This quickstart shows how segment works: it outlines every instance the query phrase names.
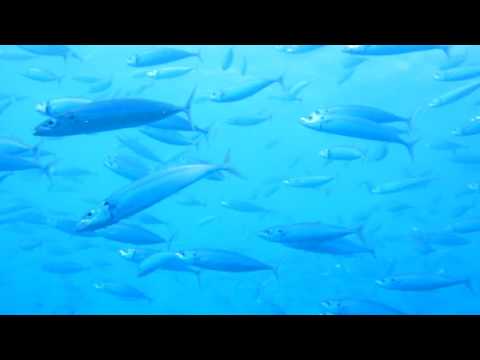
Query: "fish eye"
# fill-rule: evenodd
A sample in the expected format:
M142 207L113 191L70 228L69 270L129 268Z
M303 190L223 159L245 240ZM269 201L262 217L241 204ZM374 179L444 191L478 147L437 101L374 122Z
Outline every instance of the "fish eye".
M86 215L86 217L92 217L93 216L93 212L91 211L89 211Z
M104 204L104 206L108 207L110 204L108 201L105 201Z

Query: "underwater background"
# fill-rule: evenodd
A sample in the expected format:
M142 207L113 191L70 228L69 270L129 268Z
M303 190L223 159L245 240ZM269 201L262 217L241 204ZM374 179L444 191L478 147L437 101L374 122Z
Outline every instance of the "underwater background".
M309 46L286 45L164 46L71 45L72 56L45 55L17 46L0 46L0 294L0 314L330 314L478 314L480 283L478 194L480 190L480 147L474 118L479 115L480 47L452 45L447 52L437 49L377 55L348 53L343 45ZM183 107L194 88L191 122L199 131L180 132L188 141L180 145L157 140L141 131L145 126L70 136L37 136L33 129L53 116L45 113L45 105L60 99L72 98L100 102L116 99L148 99ZM105 163L118 156L132 160L127 165L161 173L172 167L195 163L222 164L226 156L241 177L223 171L219 176L200 180L120 223L135 226L113 240L102 236L85 236L61 227L60 220L80 221L90 209L135 179L117 175ZM304 126L301 121L317 111L348 105L368 106L409 120L381 125L401 129L401 135L415 140L413 157L401 143L328 133ZM262 271L239 271L234 263L231 270L214 271L211 266L190 266L186 272L163 268L141 277L138 273L141 262L129 257L142 251L177 254L194 249L215 249L235 252L266 265ZM319 222L351 230L346 235L348 250L340 251L334 239L322 250L296 248L259 236L270 227ZM149 66L135 66L131 57L165 48L180 49L193 55ZM251 91L239 101L220 101L213 95L225 89ZM323 149L349 148L356 159L325 159ZM158 236L158 243L141 244L134 230L147 230ZM403 284L387 287L382 279L403 276ZM243 84L254 84L271 79L269 84L255 92ZM292 186L296 181L321 177L321 182ZM39 168L16 169L24 158ZM381 191L382 184L393 185L395 191ZM158 68L171 75L155 77ZM428 179L411 185L410 179ZM453 78L438 76L445 72Z

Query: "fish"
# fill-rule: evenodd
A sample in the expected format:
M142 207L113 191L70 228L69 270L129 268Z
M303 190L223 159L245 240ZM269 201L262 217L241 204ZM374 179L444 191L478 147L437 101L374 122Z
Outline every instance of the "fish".
M428 105L431 108L436 108L451 104L460 100L466 97L476 91L480 86L480 82L473 82L454 89L438 97L431 101Z
M130 184L113 193L97 207L92 209L81 218L77 225L76 232L90 231L97 230L112 225L141 212L213 173L221 171L225 171L240 177L242 177L229 163L230 156L228 152L222 165L206 164L189 165L173 167L153 172L145 177L133 182Z
M94 288L98 290L102 291L119 298L126 300L144 300L150 303L154 300L140 290L128 284L115 282L98 282L93 284Z
M320 113L333 114L340 114L347 115L352 117L356 117L374 122L378 124L387 124L400 122L405 124L410 127L413 120L414 116L410 117L402 117L378 108L368 106L358 105L341 105L319 110Z
M12 175L14 174L11 173L3 173L5 174L1 174L0 177L0 183L2 182Z
M98 76L90 75L78 75L76 76L72 76L72 80L74 80L74 81L86 84L94 84L100 82L104 80L104 78Z
M36 57L28 54L17 52L12 51L0 50L0 60L11 61L26 61L34 59Z
M255 79L245 82L241 85L213 92L210 96L209 99L214 102L221 103L237 102L253 96L255 95L264 89L278 82L284 89L284 75L274 79Z
M368 182L364 182L368 189L370 193L375 194L389 194L401 192L407 190L413 189L426 186L436 178L428 176L424 176L422 177L415 177L392 181L381 184L375 186Z
M50 262L43 264L42 269L47 272L51 273L64 275L69 274L74 274L86 271L88 268L81 264L71 261L58 261L56 262Z
M10 99L0 104L0 115L4 113L14 102L14 100Z
M277 270L272 266L242 254L230 251L215 249L194 249L192 250L183 250L177 252L177 256L188 265L201 269L214 271L234 273L265 271L273 271L277 278Z
M117 136L117 140L126 147L134 152L138 155L149 160L163 164L165 162L161 158L156 155L153 151L141 142L136 139L136 138L124 136Z
M96 230L95 234L109 240L123 243L139 245L149 245L166 243L167 241L162 237L144 228L137 225L123 223L119 223L108 227L108 228Z
M42 82L56 82L60 84L62 81L65 75L61 76L56 74L48 70L39 68L30 68L25 72L21 74L21 75L32 80Z
M75 109L83 105L92 103L94 101L84 98L67 97L61 98L52 99L42 103L37 104L35 109L41 114L55 118L65 113Z
M139 248L124 248L126 249L121 249L117 252L122 258L126 260L134 263L139 264L149 257L159 252L155 249Z
M96 174L88 170L80 168L70 167L72 168L53 168L51 172L51 175L55 176L59 176L73 178L74 181L78 180L79 177L90 176Z
M71 48L66 45L16 45L20 48L26 51L36 55L49 56L54 56L62 57L66 61L70 57L74 58L80 61L84 60L75 52Z
M166 79L170 79L180 77L186 75L194 70L194 68L192 67L163 67L165 68L154 69L156 70L151 70L146 72L146 76L151 79L157 80Z
M237 200L229 200L227 201L221 201L221 206L222 206L229 209L241 212L252 213L270 213L272 210L267 209L253 203L245 201Z
M458 218L464 215L468 212L475 207L475 203L471 203L469 204L463 204L459 205L452 210L451 215L454 218Z
M248 68L248 62L246 57L243 57L242 60L241 68L240 69L240 73L242 76L246 76Z
M188 272L193 273L198 276L200 272L200 270L189 264L179 253L175 252L158 252L152 255L151 255L145 259L139 264L137 276L139 277L143 277L152 273L159 270L167 271L184 272Z
M395 203L390 203L385 209L393 213L398 213L415 208L412 205L404 203L398 202L393 202Z
M31 251L36 249L42 246L43 244L43 242L41 240L37 239L23 239L19 244L20 249L24 251Z
M89 134L141 126L164 119L181 112L186 113L188 118L190 118L190 110L193 98L195 94L195 89L190 96L185 106L181 107L175 106L167 103L141 99L115 99L100 101L96 101L71 110L55 118L48 119L36 127L34 131L34 136L55 137L70 136L84 134Z
M480 116L477 116L473 118L467 123L461 127L453 130L451 135L458 136L469 136L476 135L480 134Z
M149 127L145 127L140 130L141 133L151 138L163 143L171 145L180 146L185 146L198 145L199 137L189 138L183 135L179 132L174 130L168 130Z
M105 79L95 83L89 87L88 92L89 93L91 94L103 92L107 90L112 87L113 83L113 78L109 78Z
M192 197L191 197L178 201L177 200L177 204L184 206L195 207L205 207L208 205L204 202L199 200Z
M317 243L335 240L351 235L357 235L362 242L365 243L364 234L364 225L353 228L349 228L331 225L319 222L311 222L307 223L302 223L276 226L268 228L256 234L261 238L271 242L285 244Z
M463 277L459 278L447 276L442 273L418 273L416 274L405 274L392 276L376 281L376 284L384 289L402 291L429 291L461 285L465 286L471 290L472 288L471 279Z
M0 156L3 155L11 156L32 157L36 158L45 155L49 155L52 154L42 149L40 149L41 143L39 143L33 146L26 144L22 142L17 139L8 137L0 137Z
M0 171L20 171L37 169L42 171L48 178L51 178L54 162L46 164L42 164L32 159L24 157L0 154Z
M468 67L458 67L451 69L447 70L439 71L434 74L434 79L440 81L460 81L475 78L480 76L480 66L472 66Z
M450 161L454 163L468 165L475 165L480 164L480 154L478 153L471 152L466 150L462 150L453 153L450 158Z
M148 175L152 170L147 166L137 159L129 156L121 155L108 156L103 165L115 173L129 180L135 181L140 179Z
M368 60L369 59L365 57L355 56L347 56L342 59L341 64L344 69L353 69L357 67Z
M222 70L225 71L229 69L232 65L234 60L234 51L233 47L232 47L228 49L227 52L224 57L222 64Z
M428 148L439 151L448 151L455 152L461 149L463 149L467 148L467 146L463 144L451 141L447 139L439 139L427 144Z
M356 148L352 147L348 147L336 146L338 147L333 147L321 149L319 153L319 156L327 160L327 162L336 161L352 161L360 159L365 159L366 157L365 153Z
M439 68L441 70L447 70L452 69L461 65L467 60L468 56L468 48L455 47L454 49L461 50L459 51L450 51L450 55L446 60Z
M446 230L452 232L464 234L472 233L480 231L480 218L476 217L470 217L458 221L450 225L448 225Z
M342 114L320 112L318 111L313 113L309 116L300 118L300 124L308 128L316 131L356 138L401 144L407 149L411 159L414 160L414 147L417 143L419 139L407 140L403 139L396 129L390 126L378 123L360 118Z
M312 52L319 49L327 45L280 45L275 48L279 51L288 54L302 54Z
M321 306L325 308L329 312L335 315L405 315L404 313L396 309L385 304L370 300L350 298L344 298L342 299L332 299L321 302Z
M307 177L300 177L287 179L282 181L282 183L288 186L296 188L318 188L323 186L329 183L336 178L329 176L309 176Z
M377 162L382 160L386 158L387 157L389 152L388 147L388 146L384 144L380 144L377 146L372 150L368 152L368 160Z
M196 225L199 226L204 226L213 222L219 218L218 216L207 216L198 221Z
M162 220L161 220L154 216L149 214L144 213L140 213L134 218L136 219L140 222L147 225L167 225L168 227L168 223Z
M396 55L435 50L440 50L449 56L453 46L447 45L347 45L341 50L345 53L354 55L371 56L381 56Z
M248 116L240 116L234 117L227 119L226 123L233 126L242 126L240 127L253 126L258 125L267 121L272 120L272 115L250 115Z
M144 67L151 66L160 65L180 60L191 57L196 57L202 62L200 51L196 52L196 53L174 48L168 47L161 47L163 48L156 49L139 54L133 55L127 59L127 65L134 67Z
M469 240L465 238L460 236L456 233L451 231L423 231L416 227L413 227L411 233L413 238L418 244L423 252L432 252L432 246L444 246L448 247L457 246L462 246L470 244Z

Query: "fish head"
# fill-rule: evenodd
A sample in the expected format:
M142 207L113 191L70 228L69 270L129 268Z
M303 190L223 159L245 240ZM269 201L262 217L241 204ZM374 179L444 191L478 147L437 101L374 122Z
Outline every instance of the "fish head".
M329 158L330 154L330 153L329 149L321 149L319 153L320 157L327 159Z
M198 254L196 250L183 250L181 251L177 251L175 254L176 258L181 260L185 262L192 262L197 258Z
M95 289L102 290L105 288L105 283L99 282L98 283L94 283L93 286Z
M454 136L462 136L462 132L463 133L461 128L457 128L453 130L452 129L451 134Z
M136 254L136 250L132 248L127 248L129 249L120 249L118 252L121 257L128 260L132 259L135 255Z
M445 80L445 74L441 71L437 71L433 76L433 77L435 80L439 80L440 81Z
M119 168L119 165L115 157L110 156L104 161L104 165L108 168L114 170Z
M376 280L375 283L379 286L383 288L389 288L393 287L396 281L397 280L393 277L388 277L380 280Z
M280 226L276 226L278 227L272 227L264 230L258 233L258 236L261 238L271 242L276 242L280 243L284 241L287 235L287 234L286 230L282 227Z
M315 111L308 116L300 118L300 122L303 126L316 130L321 130L323 126L328 120L327 114L325 112L321 111Z
M342 48L342 52L354 55L359 54L364 54L366 49L369 46L367 45L346 45L346 46Z
M69 135L73 134L72 130L71 121L75 119L73 119L73 115L69 114L63 114L61 121L57 118L50 118L44 121L37 126L34 130L33 135L36 136L48 137L63 136Z
M75 230L77 232L95 231L111 224L112 217L110 210L110 205L108 201L106 201L99 206L87 212L77 224Z
M341 306L341 302L338 300L325 300L327 301L322 301L320 305L324 308L326 309L326 313L329 314L334 314L338 312Z
M134 67L138 65L138 55L134 55L130 57L127 60L127 65L132 66Z
M48 107L49 109L49 105L48 102L43 102L41 103L40 103L35 106L35 110L40 113L43 114L49 114Z
M211 101L220 101L224 98L225 94L223 91L215 91L211 93L209 98L210 98Z

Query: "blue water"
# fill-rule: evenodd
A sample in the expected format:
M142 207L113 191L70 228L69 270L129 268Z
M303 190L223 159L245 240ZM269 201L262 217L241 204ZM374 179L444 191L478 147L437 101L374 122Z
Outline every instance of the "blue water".
M38 160L42 165L55 160L51 181L38 170L16 171L0 183L0 314L322 314L330 312L321 303L333 299L362 299L384 304L407 314L479 314L480 275L478 232L458 234L470 242L462 246L434 246L434 252L420 252L411 230L416 227L426 231L441 231L459 220L475 218L478 212L478 192L457 195L479 180L477 164L459 164L451 161L451 152L431 149L428 144L444 138L466 146L469 153L480 153L477 135L456 138L450 134L479 113L480 91L440 108L427 108L433 99L476 79L451 82L436 81L432 76L448 61L444 52L436 50L407 54L367 58L342 85L338 83L345 71L341 64L351 55L342 52L342 46L328 46L301 54L284 53L276 46L235 46L232 67L222 71L222 64L230 46L172 46L194 52L201 50L202 61L195 57L144 68L127 66L127 58L155 48L153 46L70 46L84 60L37 55L27 60L0 60L1 94L7 94L0 102L5 105L15 96L26 96L10 104L0 115L1 138L14 138L53 153ZM119 143L117 135L134 137L165 161L179 154L221 165L229 150L232 164L245 178L241 179L225 172L223 181L202 180L144 211L168 224L148 225L133 217L123 222L138 225L167 239L176 234L170 248L163 244L145 246L115 242L101 237L87 238L62 233L52 226L57 218L81 219L93 206L130 182L103 166L106 157L125 153L160 171L160 165L141 157ZM36 104L62 97L83 97L96 101L114 98L144 98L183 106L195 85L198 91L192 109L193 124L202 128L213 126L208 140L201 138L197 146L173 146L147 137L134 128L87 135L43 139L33 136L33 129L48 118L35 110ZM382 143L314 131L301 125L299 119L321 108L351 104L371 106L408 118L421 108L413 122L412 136L419 139L413 163L404 147L388 143L388 156L377 162L369 157ZM194 274L160 270L139 279L137 265L120 257L119 250L143 248L174 252L192 249L224 249L248 256L279 270L277 279L272 271L239 273L202 270L200 284ZM365 224L366 243L376 254L334 255L297 250L261 239L257 234L270 226L314 222L350 227ZM277 77L284 74L287 88L301 81L311 82L299 95L302 101L289 102L273 99L285 93L277 83L239 102L219 103L204 100L213 91L239 86L246 81ZM472 280L474 292L461 285L426 291L394 291L377 286L376 280L399 274L440 273ZM383 195L371 194L362 183L368 181L376 185L427 173L435 179L424 187ZM335 146L354 146L367 154L367 159L325 164L318 151ZM133 72L175 66L192 66L193 71L181 77L159 80L132 77ZM318 175L336 177L332 182L317 189L289 188L281 180ZM152 300L130 299L96 288L104 282L132 286ZM233 127L226 122L232 117L270 113L272 120L250 127ZM20 75L29 68L40 68L65 76L62 82L40 82ZM112 78L112 86L98 93L89 93L90 85L73 80L74 76L93 75L103 79ZM263 214L234 211L220 204L229 200L247 201L273 211ZM70 274L47 271L46 266L61 262L75 263L83 269ZM470 45L465 62L458 67L480 64L480 47ZM55 169L87 169L91 174L78 177L55 175ZM451 213L459 206L472 204L470 210L456 219ZM387 207L399 203L412 207L401 212L390 212ZM29 54L16 46L0 46L1 51ZM178 203L195 198L206 206L186 206ZM244 58L248 64L246 76L239 73ZM24 210L2 211L20 203ZM215 219L202 226L197 224L208 216ZM139 86L152 85L139 93ZM347 238L359 242L354 234ZM179 166L173 161L164 166ZM404 129L403 124L389 124Z

